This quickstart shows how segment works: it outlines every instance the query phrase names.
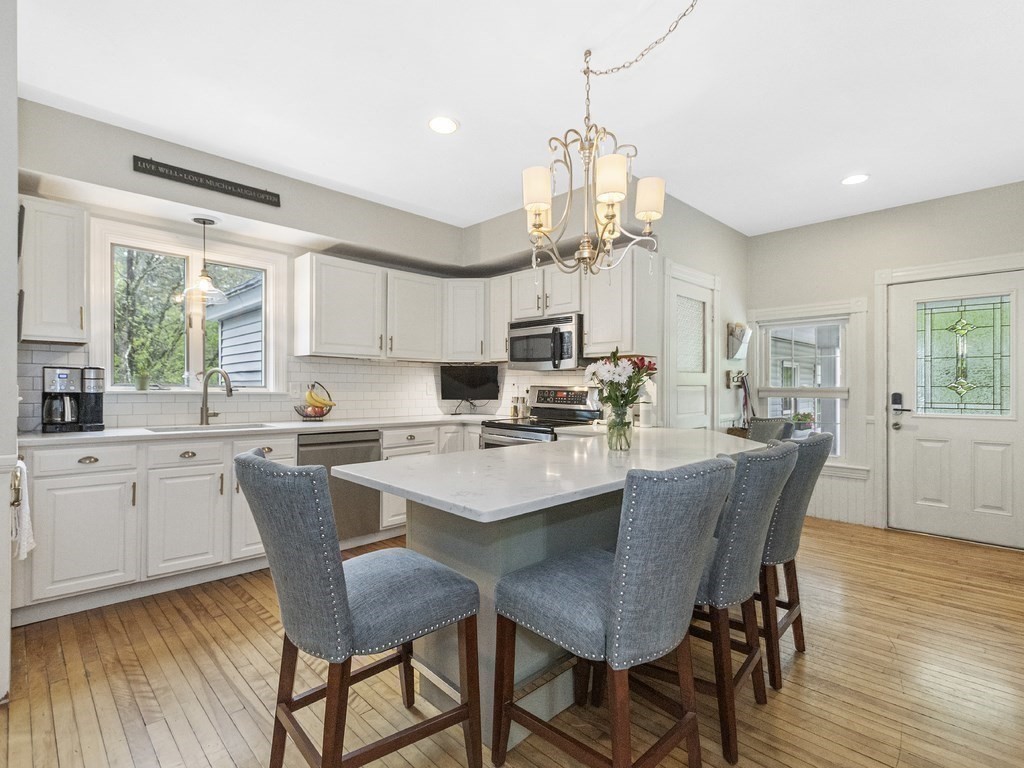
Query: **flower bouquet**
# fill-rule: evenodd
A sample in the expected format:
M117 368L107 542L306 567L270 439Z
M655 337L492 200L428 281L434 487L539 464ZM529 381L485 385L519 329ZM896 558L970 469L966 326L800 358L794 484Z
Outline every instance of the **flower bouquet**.
M657 371L654 361L641 357L620 357L617 347L611 355L588 366L584 375L587 382L596 384L600 387L599 400L610 408L610 417L607 423L607 436L609 449L615 451L628 451L631 444L631 424L626 411L646 394L645 385Z

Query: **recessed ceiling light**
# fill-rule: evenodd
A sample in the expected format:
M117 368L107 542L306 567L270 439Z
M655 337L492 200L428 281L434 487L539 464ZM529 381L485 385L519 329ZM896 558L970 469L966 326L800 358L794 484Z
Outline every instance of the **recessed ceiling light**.
M455 119L443 116L437 116L430 120L428 124L431 129L437 133L446 135L451 134L458 130L459 124Z
M866 181L870 178L868 174L854 174L842 179L842 185L853 185L860 184Z

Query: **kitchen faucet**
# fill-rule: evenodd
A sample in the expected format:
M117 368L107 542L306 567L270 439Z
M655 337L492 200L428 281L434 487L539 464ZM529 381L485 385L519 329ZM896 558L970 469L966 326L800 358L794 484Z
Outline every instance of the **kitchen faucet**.
M202 399L200 411L200 425L209 425L209 418L212 416L220 416L218 412L211 412L208 405L209 387L209 382L214 375L220 374L223 379L225 387L225 392L227 397L233 397L233 390L230 378L227 372L221 368L213 368L205 372L203 383Z

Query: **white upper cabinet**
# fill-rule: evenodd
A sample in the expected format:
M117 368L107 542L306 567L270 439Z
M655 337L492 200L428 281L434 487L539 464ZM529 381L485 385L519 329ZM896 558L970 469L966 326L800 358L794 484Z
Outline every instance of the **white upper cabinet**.
M581 308L580 273L565 274L552 264L535 270L531 269L511 275L512 319L517 320L579 312Z
M487 281L482 279L454 279L445 281L445 298L444 313L445 319L444 360L477 362L485 359L486 324L485 305Z
M492 361L508 361L508 325L511 319L511 285L512 277L508 275L502 275L488 279L488 319L486 359Z
M82 209L37 198L21 198L25 211L21 259L20 263L21 287L24 292L21 338L28 341L71 343L86 343L85 319L86 309L85 231L86 215Z
M652 258L643 250L626 256L616 268L583 278L582 302L584 325L584 353L587 357L608 355L617 347L621 353L654 356L660 355L662 342L661 321L662 294L664 289L662 258L656 254Z
M361 357L380 357L384 355L384 300L385 270L375 266L308 252L295 261L294 311L295 355L315 355Z
M444 281L438 278L387 269L387 334L386 353L388 357L409 360L438 361L442 359L443 349L443 329Z

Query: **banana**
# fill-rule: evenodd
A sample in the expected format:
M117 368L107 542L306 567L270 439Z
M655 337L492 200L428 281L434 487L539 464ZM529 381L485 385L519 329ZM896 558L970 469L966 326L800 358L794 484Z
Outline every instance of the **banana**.
M332 407L337 404L333 401L329 400L320 396L312 388L308 388L306 394L306 398L307 404L322 407Z

